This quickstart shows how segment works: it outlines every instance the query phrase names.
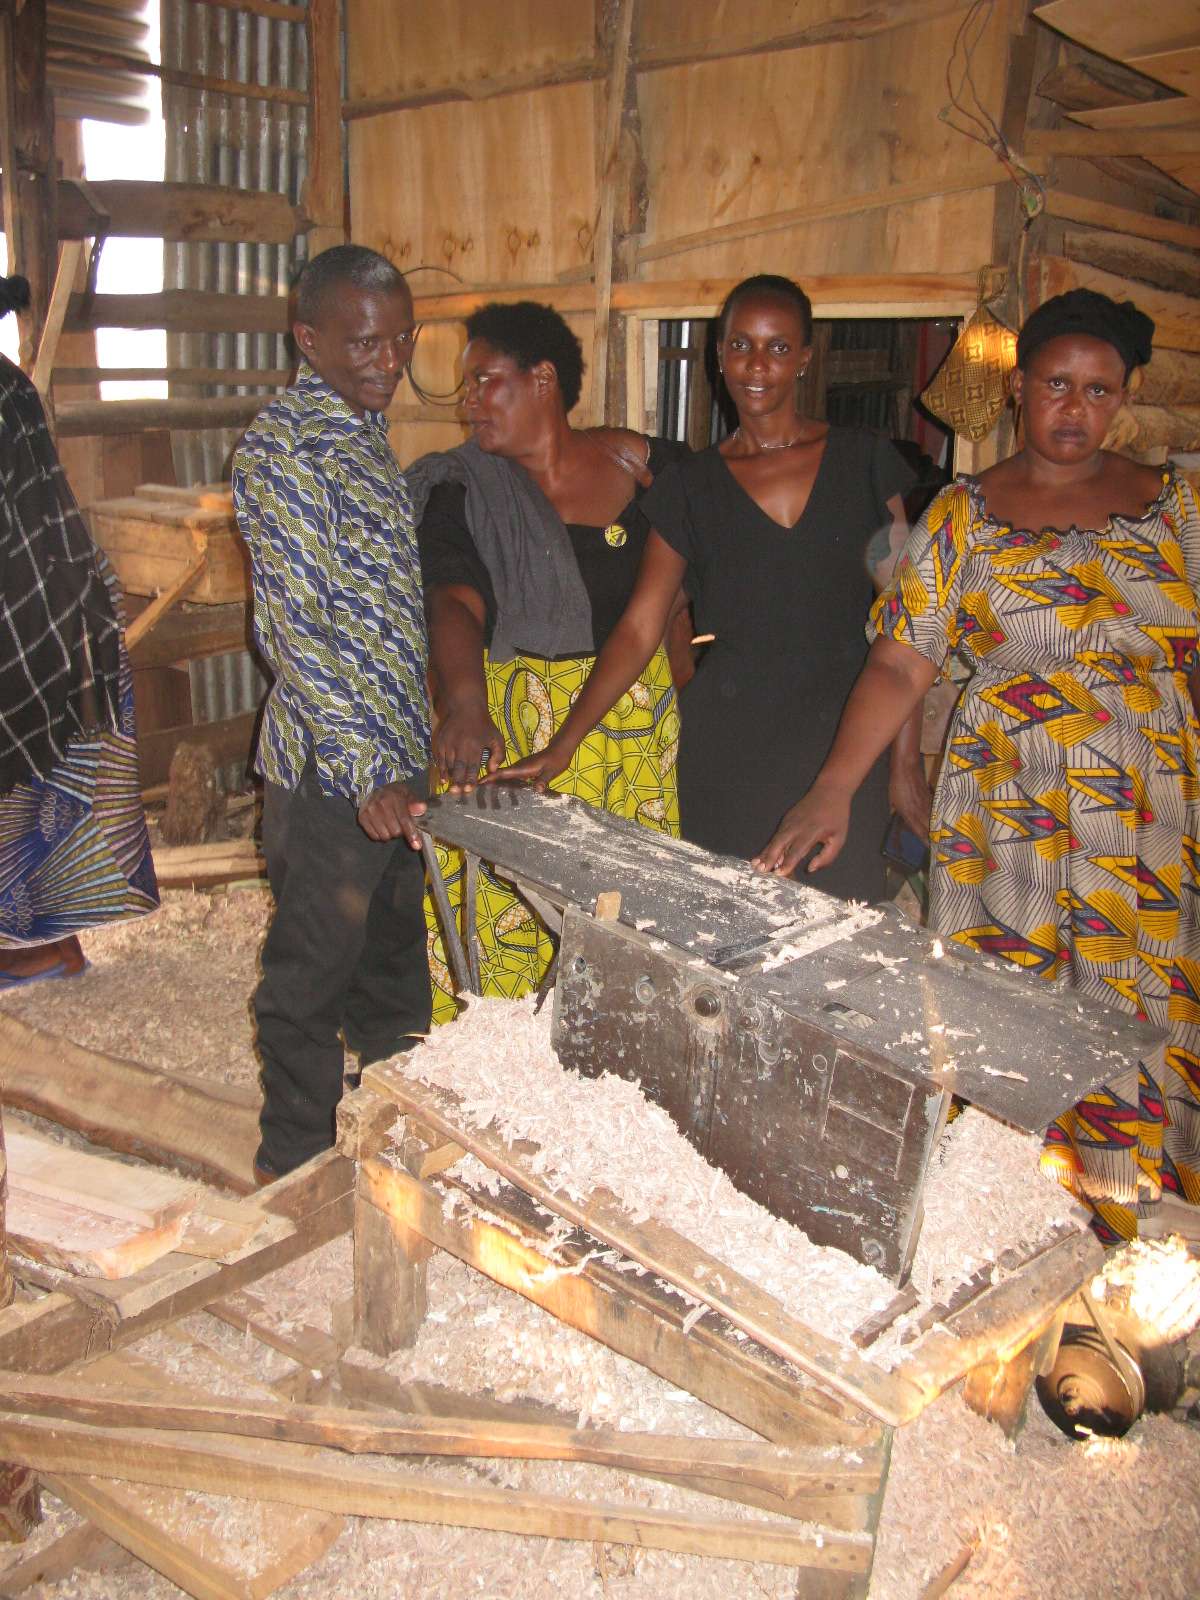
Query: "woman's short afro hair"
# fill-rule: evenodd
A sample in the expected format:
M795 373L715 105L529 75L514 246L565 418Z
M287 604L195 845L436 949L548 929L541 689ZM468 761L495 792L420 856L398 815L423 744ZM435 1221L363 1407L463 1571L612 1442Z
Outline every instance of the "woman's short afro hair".
M524 301L513 304L489 303L465 319L468 340L482 339L513 361L526 372L543 361L551 362L555 370L565 410L569 413L578 402L581 391L584 363L581 343L558 312L549 306L534 301Z

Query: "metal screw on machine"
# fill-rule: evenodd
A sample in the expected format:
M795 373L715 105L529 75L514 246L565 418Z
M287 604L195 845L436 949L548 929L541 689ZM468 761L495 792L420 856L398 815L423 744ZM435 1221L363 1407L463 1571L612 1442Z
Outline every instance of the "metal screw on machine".
M722 1006L720 998L711 991L703 990L694 998L693 1005L695 1010L702 1018L711 1019L721 1014Z

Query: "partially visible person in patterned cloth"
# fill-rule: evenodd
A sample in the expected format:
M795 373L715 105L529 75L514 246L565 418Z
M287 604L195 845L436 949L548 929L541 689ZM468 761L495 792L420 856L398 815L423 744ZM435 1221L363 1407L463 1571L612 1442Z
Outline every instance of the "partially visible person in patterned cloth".
M951 648L969 657L975 669L955 711L934 806L931 925L943 935L1160 1026L1167 1046L1062 1115L1048 1131L1043 1164L1091 1207L1096 1233L1108 1244L1177 1230L1196 1238L1200 1192L1200 793L1196 723L1200 510L1193 488L1172 469L1153 469L1101 449L1135 368L1150 359L1153 323L1132 305L1079 289L1044 303L1020 332L1013 388L1024 419L1024 448L977 478L963 477L931 504L873 614L874 643L822 772L759 859L767 870L784 871L819 845L815 868L840 850L850 796L872 758L935 678Z
M141 798L134 724L132 678L122 638L124 621L120 589L105 556L93 543L60 464L35 387L19 368L0 356L0 989L80 974L87 966L77 933L110 921L146 914L159 903ZM0 278L0 316L29 305L29 287L24 277Z
M254 999L264 1096L256 1174L262 1183L287 1172L333 1144L335 1109L343 1091L344 1045L368 1064L408 1047L430 1026L430 995L423 910L424 874L416 818L423 813L429 748L425 632L417 547L406 482L389 444L384 413L411 361L414 327L411 295L399 271L374 251L346 244L317 255L299 276L294 337L304 358L294 385L257 416L234 457L234 492L238 521L252 557L255 637L274 674L258 744L257 767L266 782L262 838L276 911L261 954L263 975Z
M632 590L650 526L640 505L643 491L667 463L689 453L686 446L617 428L575 429L567 420L580 395L584 361L578 339L555 309L534 302L485 306L468 319L464 361L465 413L473 438L457 449L420 458L407 471L416 495L427 498L419 532L430 627L432 682L438 721L433 740L437 777L443 786L464 790L505 762L540 751L556 733ZM679 728L672 665L660 647L628 692L580 746L554 788L668 834L679 831L675 770ZM523 900L483 862L479 877L476 926L483 993L513 999L538 986L553 950L545 929ZM436 1022L450 1019L458 1010L435 912L427 907ZM438 855L456 911L463 891L463 856L439 846ZM677 587L675 614L683 612L684 597Z

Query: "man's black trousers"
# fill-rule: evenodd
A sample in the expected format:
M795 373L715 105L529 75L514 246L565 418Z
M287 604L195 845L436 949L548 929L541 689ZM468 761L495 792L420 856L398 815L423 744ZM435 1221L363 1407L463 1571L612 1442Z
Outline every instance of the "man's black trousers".
M431 996L423 904L423 857L403 840L375 843L361 830L353 803L321 794L311 758L294 792L268 782L265 787L262 840L276 911L262 951L262 978L254 997L264 1096L258 1164L280 1176L333 1144L335 1111L343 1090L344 1052L339 1033L364 1064L389 1057L431 1026ZM422 781L409 786L423 795Z

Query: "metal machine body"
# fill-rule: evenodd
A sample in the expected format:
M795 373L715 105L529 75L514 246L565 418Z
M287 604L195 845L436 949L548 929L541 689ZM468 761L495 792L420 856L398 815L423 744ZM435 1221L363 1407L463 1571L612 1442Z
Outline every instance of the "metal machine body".
M638 1081L700 1151L742 1190L819 1242L835 1245L899 1282L906 1277L919 1233L925 1171L953 1094L1029 1132L1040 1132L1056 1115L1161 1043L1156 1031L1060 988L1028 979L1005 965L940 941L906 922L894 908L858 909L795 881L777 879L571 800L486 789L466 799L433 801L424 823L432 835L490 861L550 921L561 910L552 1038L562 1063L592 1076L608 1072ZM591 914L601 893L620 891L616 921Z

